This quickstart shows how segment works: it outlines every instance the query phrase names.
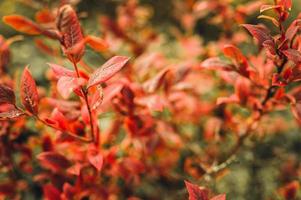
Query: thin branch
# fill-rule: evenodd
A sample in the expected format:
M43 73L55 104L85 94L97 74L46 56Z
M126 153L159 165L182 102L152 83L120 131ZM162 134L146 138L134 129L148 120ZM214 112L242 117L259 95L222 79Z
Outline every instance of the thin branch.
M81 87L81 91L83 95L84 98L83 98L87 107L89 117L90 127L91 130L90 131L91 138L94 143L98 142L96 141L95 140L94 129L93 116L90 105L89 104L87 92L83 87ZM80 76L78 68L77 63L74 62L73 64L78 78L80 78Z

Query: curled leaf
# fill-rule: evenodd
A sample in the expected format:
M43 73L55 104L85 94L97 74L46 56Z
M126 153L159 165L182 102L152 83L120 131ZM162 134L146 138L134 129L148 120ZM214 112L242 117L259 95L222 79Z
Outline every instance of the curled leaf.
M262 5L260 8L260 13L265 12L263 11L267 11L273 9L278 9L282 7L279 5Z
M258 19L265 19L269 20L277 27L279 27L279 22L273 17L265 15L262 15L258 16Z

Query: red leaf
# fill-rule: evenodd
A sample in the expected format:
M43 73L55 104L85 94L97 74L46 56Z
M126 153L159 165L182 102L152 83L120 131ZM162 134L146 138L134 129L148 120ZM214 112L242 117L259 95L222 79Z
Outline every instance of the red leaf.
M0 113L0 120L5 120L17 118L25 114L25 113L19 110L15 109L13 109L3 112Z
M55 172L57 172L67 168L70 167L70 162L62 155L55 152L49 151L51 152L46 152L40 153L37 157L37 158L42 166Z
M157 95L149 95L151 96L147 96L135 99L135 103L136 102L142 105L147 106L150 111L150 112L159 111L157 112L162 112L164 108L165 104L165 102L163 98L161 96Z
M89 79L87 88L89 88L96 85L106 81L116 74L119 71L124 67L127 62L128 62L129 58L124 56L114 56L99 68L95 70L93 74L91 74L90 79Z
M59 130L67 130L69 126L67 118L63 115L64 114L60 112L58 108L55 108L51 114L51 118L46 121L49 125Z
M35 18L38 23L51 23L55 21L55 17L54 16L49 9L43 9L39 11L35 14Z
M95 154L91 153L88 154L88 159L91 164L99 171L101 171L103 164L103 155L99 153Z
M236 81L235 86L235 92L240 101L240 103L244 104L247 103L248 97L249 97L251 92L250 83L248 79L244 78L240 78Z
M200 189L200 187L196 185L190 183L186 181L185 180L185 184L189 194L189 200L209 200L208 195L208 191L204 189Z
M36 85L35 81L32 76L29 70L28 71L28 67L25 67L21 79L21 88L20 92L22 104L23 104L27 111L34 115L36 115L38 112L38 107L39 99Z
M57 83L57 89L59 93L60 93L63 98L67 99L74 90L84 85L86 81L84 79L80 78L64 76L60 78Z
M212 57L214 58L209 58L202 62L200 66L202 68L208 69L211 70L220 70L229 71L233 71L233 66L217 57Z
M143 88L144 88L146 92L151 93L155 92L155 90L160 89L158 88L162 85L167 74L167 73L171 70L167 68L165 69L164 69L154 77L149 80L148 80L143 84Z
M60 193L60 192L57 188L50 184L46 184L48 185L44 185L43 188L44 197L48 200L61 200Z
M267 30L267 29L260 25L243 24L242 26L245 28L250 32L252 36L258 40L260 46L262 46L263 42L267 41L268 40L272 40L274 39L270 36L268 31Z
M64 67L56 64L48 63L48 64L52 70L56 77L57 78L59 79L60 78L63 76L68 77L76 77L76 73L75 72Z
M280 0L280 2L278 4L284 7L285 9L290 10L292 6L292 0Z
M67 172L74 175L79 176L81 172L81 169L84 167L79 163L77 163L67 169Z
M81 58L84 53L84 45L80 45L78 46L79 48L76 47L77 50L72 52L67 53L66 51L70 51L70 48L75 48L75 45L80 44L84 41L83 35L81 29L76 13L73 8L69 5L66 4L59 9L59 11L57 23L57 27L63 37L62 40L63 49L66 54L68 54L68 58L73 62L78 62Z
M292 40L294 38L298 31L301 27L301 19L297 19L293 21L286 31L285 35L288 40Z
M234 60L239 64L246 64L247 61L246 58L241 52L238 48L233 45L225 45L223 49L223 51L225 55L226 56L233 59Z
M10 88L2 84L0 84L0 104L4 103L15 104L15 95L14 91Z
M218 195L210 199L211 200L226 200L226 195L224 194L220 194L222 195Z
M288 184L281 188L280 187L279 193L283 196L285 200L289 200L296 199L300 186L299 182L297 181L293 181L289 183Z
M100 52L107 50L105 49L108 49L108 45L106 41L100 38L93 36L88 36L85 38L85 42L92 48L97 51L101 51Z
M18 31L28 34L33 35L38 35L42 33L42 31L38 24L25 17L18 15L11 15L7 16L4 16L3 19L4 22L12 27Z
M297 50L293 49L290 49L286 50L282 51L282 52L288 59L289 60L293 61L296 65L297 64L301 63L301 53Z

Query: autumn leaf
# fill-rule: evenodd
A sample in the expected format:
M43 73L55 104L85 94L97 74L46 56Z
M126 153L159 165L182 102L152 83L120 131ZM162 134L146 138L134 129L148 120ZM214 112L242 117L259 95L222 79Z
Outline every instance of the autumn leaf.
M293 61L296 65L297 64L301 63L301 54L298 50L292 49L288 49L281 52L289 59L287 60L289 60Z
M66 4L59 9L57 20L57 27L63 37L61 41L64 53L66 54L71 61L76 63L80 60L84 53L85 48L84 43L84 39L80 24L78 20L77 15L75 11L70 5Z
M211 57L213 58L209 58L203 61L200 65L200 67L204 69L215 70L232 71L234 66L230 65L230 64L223 60L218 57Z
M108 49L108 43L104 40L98 37L92 36L86 36L85 39L86 44L87 44L92 48L97 51L101 51L100 52L107 50L105 49Z
M52 14L51 10L44 8L46 9L43 9L39 11L35 14L35 20L39 23L51 23L55 21L55 17L53 13Z
M185 184L188 191L189 196L189 200L209 200L208 195L208 191L205 189L200 189L200 187L191 183L190 183L187 181L185 181Z
M96 89L96 90L93 94L89 102L90 102L91 106L92 111L93 110L96 110L101 104L103 101L104 97L103 90L101 86L98 86Z
M11 104L15 104L15 95L14 91L10 88L2 84L0 84L0 104L7 103Z
M21 87L20 92L22 104L23 104L27 111L34 115L36 115L38 112L38 107L39 99L36 85L35 81L32 76L29 70L28 71L28 67L25 67L21 79Z
M58 79L64 76L69 77L76 77L76 72L73 71L62 66L56 64L48 63L47 63L50 67L57 79L58 77Z
M225 45L223 49L223 51L224 55L232 59L238 63L239 64L247 64L247 60L246 58L238 48L233 45Z
M61 200L60 193L60 192L56 187L51 184L48 184L43 186L43 190L44 196L46 200Z
M4 16L3 19L4 22L16 30L30 35L38 35L42 33L42 31L38 24L23 16L17 15L11 15L7 16Z
M101 171L103 164L103 155L99 153L95 154L88 154L88 159L91 164L99 171Z
M124 56L115 56L113 57L100 67L93 72L95 73L92 73L88 82L87 88L89 88L96 85L104 82L111 78L113 76L124 67L127 62L128 62L129 58Z
M0 113L0 120L5 120L17 118L25 114L25 113L20 110L16 109L12 108L14 109L7 110L9 111L1 112Z
M63 98L67 99L74 90L82 86L83 86L86 81L84 79L75 77L62 76L58 81L57 84L57 89L59 93L60 93Z
M171 69L167 68L160 71L157 75L150 79L146 81L143 85L144 90L149 93L152 93L156 91L154 90L157 90L164 82L164 80L166 76L170 70Z
M259 45L262 46L263 43L268 40L272 40L274 39L270 36L268 31L267 30L267 29L260 25L243 24L242 26L247 29L254 38L258 40Z
M37 158L42 166L55 172L65 169L66 169L71 166L69 160L62 155L55 152L50 151L48 152L43 152L38 155Z

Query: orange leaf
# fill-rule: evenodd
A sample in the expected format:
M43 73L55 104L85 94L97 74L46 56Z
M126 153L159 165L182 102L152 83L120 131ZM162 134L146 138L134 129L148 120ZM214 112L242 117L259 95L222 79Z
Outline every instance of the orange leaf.
M100 38L93 36L87 36L85 39L86 44L87 44L92 48L97 51L106 51L104 50L108 49L108 45L106 41Z
M3 19L4 22L15 29L15 30L31 35L38 35L42 33L42 31L38 24L25 17L18 15L10 15L8 16L4 16Z

